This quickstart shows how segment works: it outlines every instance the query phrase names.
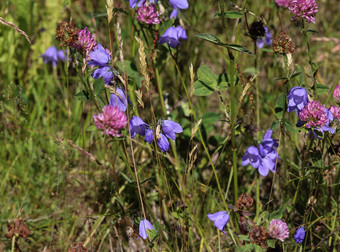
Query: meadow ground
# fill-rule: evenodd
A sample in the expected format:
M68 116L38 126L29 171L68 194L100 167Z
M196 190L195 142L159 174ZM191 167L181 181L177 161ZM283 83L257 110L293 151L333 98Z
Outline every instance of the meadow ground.
M338 0L262 0L208 1L164 0L139 2L120 0L49 0L3 0L0 4L0 178L0 251L340 251L340 161L339 156L340 84L340 6Z

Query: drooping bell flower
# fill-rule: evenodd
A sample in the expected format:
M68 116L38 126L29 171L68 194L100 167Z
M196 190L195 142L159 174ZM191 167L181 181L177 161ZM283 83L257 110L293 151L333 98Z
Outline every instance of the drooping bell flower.
M147 230L151 230L154 229L154 228L150 222L148 220L144 219L140 221L139 228L139 234L144 240L148 237Z
M64 52L63 50L56 50L58 49L54 46L50 47L45 51L46 52L39 57L41 57L43 58L43 62L46 64L47 63L52 63L53 66L56 66L58 61L58 59L62 61L64 61L65 57Z
M172 18L176 19L178 12L181 9L186 9L190 6L189 5L187 0L169 0L169 1L173 8L173 10L170 16L170 18Z
M260 48L261 48L265 45L266 45L270 46L272 43L272 36L270 32L268 27L266 26L264 27L265 31L265 36L262 37L257 39L256 42L257 47Z
M127 98L124 91L123 92L122 88L118 87L117 89L116 87L115 93L111 93L109 104L111 106L118 106L121 111L125 112L127 108L128 102Z
M288 112L296 111L296 113L299 117L299 114L304 107L305 107L308 102L308 97L306 89L296 86L289 90L287 97L288 101Z
M213 214L210 214L210 213L207 215L210 220L214 221L214 223L215 227L221 231L225 234L226 234L224 230L224 229L227 224L229 220L229 214L225 211L220 211Z
M160 44L168 43L168 44L170 47L175 48L179 45L181 45L180 40L186 40L188 39L186 33L186 32L183 27L179 26L175 27L172 27L168 28L160 38L159 41Z
M90 59L87 64L87 65L95 67L96 66L98 67L92 74L91 76L96 79L103 77L104 79L105 84L110 84L114 77L114 75L112 67L110 64L111 57L109 52L107 51L109 50L104 49L102 45L98 43L96 49L92 50L89 54Z

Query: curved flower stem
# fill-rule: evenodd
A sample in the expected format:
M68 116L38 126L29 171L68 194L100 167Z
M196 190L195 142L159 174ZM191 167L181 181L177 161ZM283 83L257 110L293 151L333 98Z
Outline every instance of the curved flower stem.
M213 170L213 171L216 181L219 191L220 196L223 202L225 208L228 212L228 207L225 198L224 198L222 189L219 180L216 170L215 166L210 155L207 147L204 141L202 133L199 127L198 128L197 132L198 131L201 143L208 158L210 164ZM177 63L172 53L171 54L171 50L169 47L170 53L171 57L172 56L175 66L180 78L181 82L182 85L188 100L189 106L195 122L197 122L197 117L191 101L190 96L187 89L183 78ZM234 225L231 217L230 220L230 224L233 229ZM237 238L236 236L236 241L238 245L239 243ZM229 232L232 237L233 235L230 230Z
M258 173L256 176L256 215L255 220L256 222L259 216L261 203L260 200L260 177Z
M302 180L304 179L305 173L305 167L306 161L309 156L309 154L313 141L314 138L312 137L309 141L307 147L306 153L304 153L303 158L301 169L302 169L302 174L299 179L298 185L293 199L292 206L294 208L296 203L297 197L301 184Z

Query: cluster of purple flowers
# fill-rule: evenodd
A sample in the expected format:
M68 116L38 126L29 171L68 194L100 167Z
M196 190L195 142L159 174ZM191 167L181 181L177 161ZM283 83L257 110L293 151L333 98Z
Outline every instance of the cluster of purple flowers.
M315 137L320 138L315 134L314 129L324 134L324 132L328 132L331 134L335 133L334 118L338 119L339 115L339 107L332 106L328 109L323 105L316 101L309 101L308 98L307 92L304 88L300 87L293 87L289 92L287 96L288 102L288 112L296 111L299 118L299 123L298 121L297 126L301 127L303 126L308 129L312 130Z
M318 11L318 7L315 1L316 0L292 0L288 7L290 12L294 15L292 19L293 20L294 20L298 17L305 19L307 23L311 23L311 22L315 23L315 17Z
M156 140L159 147L162 152L168 151L170 145L168 139L176 140L176 134L183 132L181 125L171 120L160 120L158 126L157 124L156 133L152 130L148 124L144 122L141 118L137 116L133 116L130 121L130 134L133 139L137 134L143 136L144 136L144 141L150 144L153 140L156 134Z
M256 40L256 44L258 48L262 48L265 45L271 46L272 44L272 36L270 32L268 27L266 26L264 27L265 31L265 36L261 37L263 38L259 38Z
M59 59L60 60L64 62L65 59L64 50L56 50L58 49L54 46L50 47L45 51L46 52L39 57L41 57L43 58L43 62L46 64L47 63L52 63L53 66L56 66Z
M242 167L250 164L253 168L258 169L258 172L263 176L268 176L269 171L276 172L276 163L278 155L276 148L278 147L278 140L272 138L272 130L267 130L262 141L258 147L252 146L248 147L242 159Z
M286 223L281 220L277 219L273 219L270 223L268 227L268 232L270 236L283 242L284 242L285 239L289 237L289 231L287 223Z
M157 0L142 0L137 3L137 0L129 0L130 7L133 8L138 7L137 16L137 20L142 23L149 24L157 24L161 21L159 12L157 11L156 4ZM180 40L187 40L188 38L185 31L183 27L179 25L180 26L174 27L169 27L159 39L159 43L162 44L167 43L170 47L175 48L179 45L181 45ZM188 9L189 5L187 0L168 0L173 8L170 18L176 19L179 9Z

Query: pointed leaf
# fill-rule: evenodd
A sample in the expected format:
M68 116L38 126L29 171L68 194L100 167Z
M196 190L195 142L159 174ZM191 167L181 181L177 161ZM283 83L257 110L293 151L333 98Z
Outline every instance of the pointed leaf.
M225 46L233 50L246 53L249 54L251 54L252 56L253 53L247 49L242 46L235 44L228 44Z

